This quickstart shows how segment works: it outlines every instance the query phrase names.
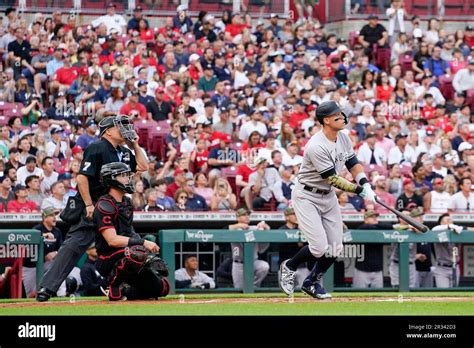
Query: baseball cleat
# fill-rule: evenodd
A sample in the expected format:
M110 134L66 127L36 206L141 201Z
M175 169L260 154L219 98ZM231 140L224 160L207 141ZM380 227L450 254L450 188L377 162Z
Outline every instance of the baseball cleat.
M308 295L314 298L319 299L331 299L332 297L329 293L328 294L318 281L314 284L304 284L301 288L302 291Z
M290 259L283 261L280 266L280 275L279 284L281 289L284 293L288 295L292 295L294 292L295 283L296 271L293 271L286 266L286 264L289 260Z
M48 301L51 297L55 296L56 294L50 290L46 288L41 288L38 292L36 296L36 301L40 302L44 302Z

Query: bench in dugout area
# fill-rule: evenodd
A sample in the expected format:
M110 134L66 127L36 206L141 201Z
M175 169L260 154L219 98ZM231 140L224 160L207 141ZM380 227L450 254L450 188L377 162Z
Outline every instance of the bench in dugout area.
M298 230L235 231L208 229L204 230L192 229L174 229L172 230L159 230L159 239L162 258L167 262L170 270L169 280L171 284L171 293L175 293L175 283L174 272L176 268L175 257L175 243L243 243L244 285L243 289L225 289L225 291L242 291L246 293L252 293L256 290L253 285L253 265L254 243L273 243L306 242ZM468 231L458 234L448 230L442 231L429 231L423 234L418 234L408 231L382 230L347 230L343 237L344 244L369 243L380 243L384 244L399 243L399 292L407 292L414 289L409 289L409 243L474 243L474 233ZM327 291L348 291L348 288L334 288L334 266L331 266L324 278L324 285ZM471 288L463 287L456 290L472 290ZM370 289L376 291L385 291L388 289ZM429 289L423 288L423 290L447 290L445 289ZM184 291L197 291L187 289Z

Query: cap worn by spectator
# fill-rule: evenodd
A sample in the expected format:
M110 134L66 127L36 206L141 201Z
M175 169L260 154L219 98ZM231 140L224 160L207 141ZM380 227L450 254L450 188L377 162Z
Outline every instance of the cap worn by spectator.
M65 172L63 173L58 175L58 180L68 180L72 178L72 176L70 172Z
M379 213L373 210L367 210L364 214L364 218L377 217L379 216Z
M246 215L250 215L251 213L248 209L244 208L239 208L236 212L236 216L238 217Z
M0 184L4 182L4 180L5 180L10 177L7 176L5 175L1 176L0 177Z
M376 136L375 133L371 132L369 133L367 133L365 137L365 141L366 140L370 138L372 138Z
M176 177L178 175L187 173L189 171L186 169L179 168L175 169L173 176Z
M89 127L93 126L97 126L96 122L94 121L96 120L90 119L85 123L86 128Z
M140 80L137 85L139 87L141 87L145 85L148 85L148 82L145 80Z
M374 19L378 19L378 16L374 14L370 14L368 18L369 20Z
M156 162L154 166L154 170L158 170L162 168L164 165L164 163L160 161L158 162Z
M444 183L443 179L439 178L435 178L434 180L433 178L432 184L435 185L444 184Z
M191 62L195 61L199 61L200 58L201 57L197 54L194 53L190 55L189 60Z
M21 139L27 136L34 135L34 132L29 129L26 129L21 132L20 131L19 138L20 139Z
M57 126L56 127L52 127L50 131L51 134L60 133L64 131L65 130L61 127Z
M24 185L18 184L14 187L14 190L13 188L14 193L18 193L17 192L22 190L26 190L26 187Z
M408 135L404 133L400 133L398 134L397 134L395 138L395 142L396 142L401 139L403 138L407 138L408 136Z
M460 161L453 167L458 168L462 168L466 166L468 164L464 163L466 162Z
M104 76L104 80L112 80L113 78L112 74L109 72L110 73L106 73Z
M82 152L84 150L79 146L77 145L75 146L71 149L72 153L73 156L77 154L78 153Z
M299 148L299 144L298 141L294 140L290 142L287 144L287 149L292 146L298 146Z
M406 177L403 181L403 187L407 186L408 185L413 184L413 181L411 179L407 178Z
M142 11L142 7L140 6L136 6L134 10L134 12L141 12Z
M113 2L109 2L111 3L108 3L107 8L111 8L112 7L116 8L116 6Z
M204 70L213 70L213 66L210 64L208 64L204 66Z
M429 136L434 136L435 134L435 128L432 126L428 126L426 129L426 135Z
M287 216L294 215L295 213L294 208L289 207L284 210L284 215Z
M42 216L45 217L54 216L59 214L60 210L56 209L53 207L47 207L42 210Z
M294 59L292 55L285 55L284 60L285 64L287 62L293 62Z
M376 186L374 185L378 182L377 181L381 180L385 180L386 178L385 176L381 175L377 175L373 178L372 183L374 186Z
M279 15L275 13L271 13L270 16L270 18L279 18Z
M165 86L166 88L176 85L176 81L172 80L168 80L165 84Z

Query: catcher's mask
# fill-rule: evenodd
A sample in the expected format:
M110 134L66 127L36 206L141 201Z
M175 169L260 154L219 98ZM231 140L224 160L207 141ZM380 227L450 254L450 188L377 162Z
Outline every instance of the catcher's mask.
M123 138L127 141L134 142L137 136L137 135L134 129L133 123L128 116L124 115L117 115L115 116L110 116L103 119L99 122L99 136L102 137L106 130L113 127L117 127L119 130Z
M103 165L101 169L100 174L101 181L104 187L107 188L113 187L127 193L134 193L135 189L133 181L133 174L130 168L127 164L120 162L111 162ZM118 178L120 176L126 176L128 180L123 180L124 182L119 181Z

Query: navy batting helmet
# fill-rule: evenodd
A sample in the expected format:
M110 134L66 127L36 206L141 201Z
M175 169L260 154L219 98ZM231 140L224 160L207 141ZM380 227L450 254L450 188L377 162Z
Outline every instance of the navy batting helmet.
M316 116L318 120L322 125L323 123L323 118L331 116L340 113L344 116L344 120L347 125L348 121L348 118L337 103L333 101L327 101L322 103L317 107L316 112Z
M107 188L114 187L124 192L129 193L133 193L135 190L133 182L133 174L130 168L127 164L120 162L114 162L105 164L101 167L100 176L101 181L104 187ZM116 180L118 176L123 174L128 174L128 182L124 184Z

